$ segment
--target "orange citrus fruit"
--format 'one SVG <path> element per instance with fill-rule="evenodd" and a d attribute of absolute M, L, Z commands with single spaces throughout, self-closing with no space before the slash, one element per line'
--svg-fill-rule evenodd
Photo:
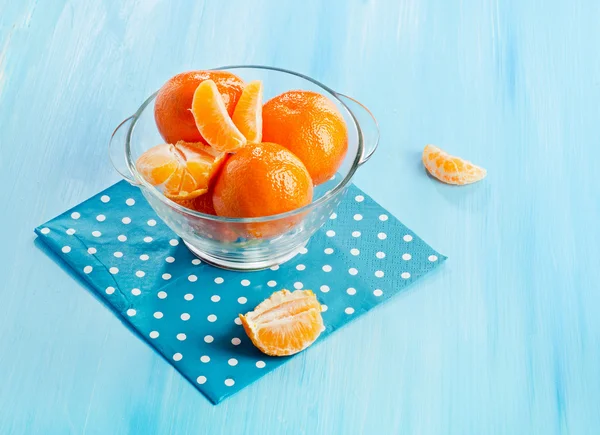
<path fill-rule="evenodd" d="M 274 143 L 260 143 L 258 144 L 249 144 L 230 157 L 229 157 L 215 183 L 213 198 L 215 210 L 219 216 L 242 218 L 268 216 L 282 213 L 297 209 L 311 203 L 313 194 L 313 184 L 306 168 L 300 160 L 286 148 Z"/>
<path fill-rule="evenodd" d="M 194 198 L 188 199 L 173 199 L 176 203 L 192 210 L 211 215 L 216 215 L 214 208 L 212 197 L 212 193 L 209 189 L 208 192 L 200 195 Z"/>
<path fill-rule="evenodd" d="M 300 352 L 312 344 L 318 337 L 324 328 L 321 312 L 321 306 L 313 292 L 309 290 L 297 290 L 293 292 L 284 289 L 274 293 L 267 299 L 258 305 L 254 310 L 239 316 L 246 333 L 256 347 L 265 354 L 276 356 L 287 356 Z"/>
<path fill-rule="evenodd" d="M 208 191 L 209 183 L 224 162 L 225 154 L 217 152 L 209 146 L 199 143 L 188 143 L 181 141 L 176 144 L 161 144 L 149 149 L 138 158 L 136 166 L 140 174 L 152 185 L 161 187 L 164 194 L 172 199 L 190 199 L 202 195 Z"/>
<path fill-rule="evenodd" d="M 330 179 L 334 175 L 341 164 L 346 154 L 348 146 L 348 135 L 346 123 L 333 102 L 323 95 L 310 91 L 295 90 L 286 92 L 275 97 L 266 103 L 263 108 L 263 141 L 278 143 L 292 151 L 306 166 L 316 186 Z"/>
<path fill-rule="evenodd" d="M 246 143 L 246 139 L 233 122 L 227 111 L 225 104 L 214 81 L 210 80 L 204 80 L 197 88 L 194 93 L 191 110 L 196 123 L 196 127 L 201 134 L 205 141 L 215 149 L 224 152 L 231 152 L 243 147 Z"/>
<path fill-rule="evenodd" d="M 424 166 L 431 175 L 441 181 L 449 184 L 462 185 L 473 183 L 481 180 L 485 177 L 487 173 L 485 169 L 475 165 L 468 161 L 458 157 L 452 156 L 434 145 L 426 145 L 423 152 L 422 159 Z"/>
<path fill-rule="evenodd" d="M 244 83 L 238 76 L 226 71 L 192 71 L 179 74 L 168 80 L 159 91 L 156 98 L 154 110 L 156 124 L 160 133 L 166 142 L 174 144 L 180 140 L 191 142 L 200 142 L 204 140 L 198 130 L 193 116 L 190 110 L 194 93 L 201 82 L 209 79 L 214 81 L 220 93 L 228 113 L 232 115 L 235 107 L 244 87 Z"/>
<path fill-rule="evenodd" d="M 263 86 L 261 81 L 253 81 L 246 85 L 239 99 L 234 111 L 232 118 L 234 123 L 249 142 L 261 143 L 262 135 L 262 110 Z"/>

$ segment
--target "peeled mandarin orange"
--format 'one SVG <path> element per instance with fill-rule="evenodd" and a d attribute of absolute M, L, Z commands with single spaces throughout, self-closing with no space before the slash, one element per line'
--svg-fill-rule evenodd
<path fill-rule="evenodd" d="M 225 104 L 214 81 L 210 80 L 204 80 L 197 88 L 194 93 L 191 109 L 198 130 L 206 142 L 218 151 L 227 152 L 232 152 L 242 147 L 246 144 L 246 139 L 233 122 L 227 111 Z"/>
<path fill-rule="evenodd" d="M 198 130 L 193 116 L 190 110 L 194 93 L 200 83 L 207 79 L 214 80 L 228 112 L 231 116 L 244 87 L 244 83 L 238 76 L 226 71 L 191 71 L 179 74 L 168 80 L 159 91 L 156 98 L 154 110 L 156 124 L 160 133 L 166 142 L 173 144 L 181 140 L 192 142 L 200 142 L 204 140 Z"/>
<path fill-rule="evenodd" d="M 462 185 L 473 183 L 481 180 L 486 177 L 487 172 L 485 169 L 475 165 L 468 161 L 458 157 L 452 156 L 434 145 L 426 145 L 423 152 L 422 159 L 424 166 L 431 175 L 441 181 L 449 184 Z"/>
<path fill-rule="evenodd" d="M 336 173 L 346 154 L 348 146 L 348 135 L 346 123 L 333 102 L 326 97 L 315 92 L 298 90 L 286 92 L 275 97 L 266 103 L 263 108 L 263 141 L 277 143 L 289 149 L 305 164 L 316 186 L 328 180 Z"/>
<path fill-rule="evenodd" d="M 176 144 L 161 144 L 146 151 L 137 159 L 136 166 L 140 174 L 152 185 L 161 187 L 165 195 L 172 199 L 191 199 L 207 192 L 210 182 L 221 166 L 225 158 L 225 154 L 216 151 L 210 147 L 201 143 L 188 143 L 181 141 Z"/>
<path fill-rule="evenodd" d="M 239 99 L 234 111 L 232 118 L 234 123 L 249 142 L 261 143 L 262 135 L 262 110 L 263 86 L 261 81 L 253 81 L 246 85 Z"/>
<path fill-rule="evenodd" d="M 229 157 L 215 183 L 213 198 L 214 207 L 219 216 L 241 218 L 269 216 L 294 210 L 311 203 L 313 194 L 313 184 L 306 168 L 300 160 L 286 148 L 274 143 L 261 143 L 257 144 L 249 144 L 230 157 Z"/>
<path fill-rule="evenodd" d="M 324 328 L 321 312 L 321 306 L 313 292 L 309 290 L 297 290 L 293 292 L 284 289 L 274 293 L 267 299 L 258 305 L 254 310 L 239 316 L 246 333 L 256 347 L 265 354 L 276 356 L 287 356 L 300 352 L 312 344 L 318 337 Z"/>

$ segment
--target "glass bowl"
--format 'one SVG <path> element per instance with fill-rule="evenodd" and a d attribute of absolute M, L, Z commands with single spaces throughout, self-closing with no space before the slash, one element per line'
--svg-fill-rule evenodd
<path fill-rule="evenodd" d="M 368 160 L 378 146 L 379 130 L 376 120 L 368 109 L 356 100 L 336 92 L 312 78 L 295 72 L 273 67 L 248 65 L 244 66 L 230 66 L 214 69 L 230 71 L 246 81 L 263 80 L 265 101 L 285 91 L 301 89 L 314 91 L 326 96 L 334 103 L 343 116 L 348 128 L 348 151 L 336 175 L 327 182 L 315 187 L 312 204 L 290 212 L 259 218 L 228 218 L 205 214 L 188 209 L 168 199 L 156 188 L 143 179 L 136 167 L 135 163 L 140 155 L 150 148 L 164 142 L 156 126 L 154 118 L 154 102 L 157 92 L 150 96 L 133 115 L 122 122 L 113 133 L 109 146 L 111 162 L 125 180 L 141 189 L 142 193 L 156 213 L 184 242 L 191 252 L 206 262 L 219 267 L 236 270 L 259 270 L 283 263 L 301 252 L 311 236 L 323 225 L 339 204 L 357 168 Z"/>

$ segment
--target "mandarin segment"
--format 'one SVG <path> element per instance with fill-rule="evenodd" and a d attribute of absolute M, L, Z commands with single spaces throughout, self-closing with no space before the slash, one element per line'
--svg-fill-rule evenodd
<path fill-rule="evenodd" d="M 194 93 L 191 110 L 198 130 L 206 142 L 218 151 L 227 152 L 232 152 L 246 145 L 246 139 L 234 123 L 228 113 L 227 108 L 219 91 L 214 81 L 210 80 L 204 80 L 197 88 Z"/>
<path fill-rule="evenodd" d="M 431 175 L 437 179 L 448 184 L 463 185 L 473 183 L 481 180 L 486 177 L 487 173 L 485 169 L 459 157 L 452 156 L 434 145 L 426 145 L 423 152 L 422 159 L 424 166 Z"/>
<path fill-rule="evenodd" d="M 273 356 L 286 356 L 295 354 L 307 348 L 317 339 L 324 328 L 323 320 L 321 314 L 321 306 L 313 292 L 309 290 L 298 290 L 291 292 L 285 289 L 274 293 L 267 299 L 259 304 L 254 310 L 239 316 L 246 333 L 256 347 L 264 353 Z"/>
<path fill-rule="evenodd" d="M 171 199 L 190 199 L 202 195 L 208 191 L 210 181 L 215 175 L 225 160 L 225 154 L 221 153 L 202 143 L 189 143 L 180 141 L 176 144 L 161 144 L 149 149 L 138 158 L 136 166 L 140 174 L 151 184 L 161 188 L 164 194 Z"/>
<path fill-rule="evenodd" d="M 234 123 L 249 142 L 253 142 L 257 143 L 261 142 L 262 136 L 262 111 L 263 89 L 262 82 L 257 80 L 247 84 L 244 89 L 235 108 L 232 118 Z"/>
<path fill-rule="evenodd" d="M 295 90 L 286 92 L 275 97 L 266 103 L 263 108 L 263 141 L 277 143 L 289 149 L 306 165 L 315 185 L 321 184 L 333 177 L 343 161 L 348 149 L 348 133 L 346 124 L 342 116 L 333 102 L 323 95 L 310 91 Z"/>

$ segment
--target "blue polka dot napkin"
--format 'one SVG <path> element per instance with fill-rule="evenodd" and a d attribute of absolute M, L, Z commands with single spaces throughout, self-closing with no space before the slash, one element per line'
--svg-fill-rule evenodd
<path fill-rule="evenodd" d="M 323 306 L 323 317 L 326 328 L 319 340 L 386 300 L 440 265 L 445 259 L 355 186 L 350 186 L 338 209 L 298 256 L 281 266 L 258 272 L 234 272 L 211 267 L 193 256 L 179 239 L 155 214 L 138 189 L 122 181 L 35 229 L 39 237 L 75 271 L 142 337 L 213 403 L 218 403 L 284 363 L 290 358 L 269 357 L 257 350 L 246 336 L 237 316 L 250 310 L 277 289 L 312 289 Z"/>

